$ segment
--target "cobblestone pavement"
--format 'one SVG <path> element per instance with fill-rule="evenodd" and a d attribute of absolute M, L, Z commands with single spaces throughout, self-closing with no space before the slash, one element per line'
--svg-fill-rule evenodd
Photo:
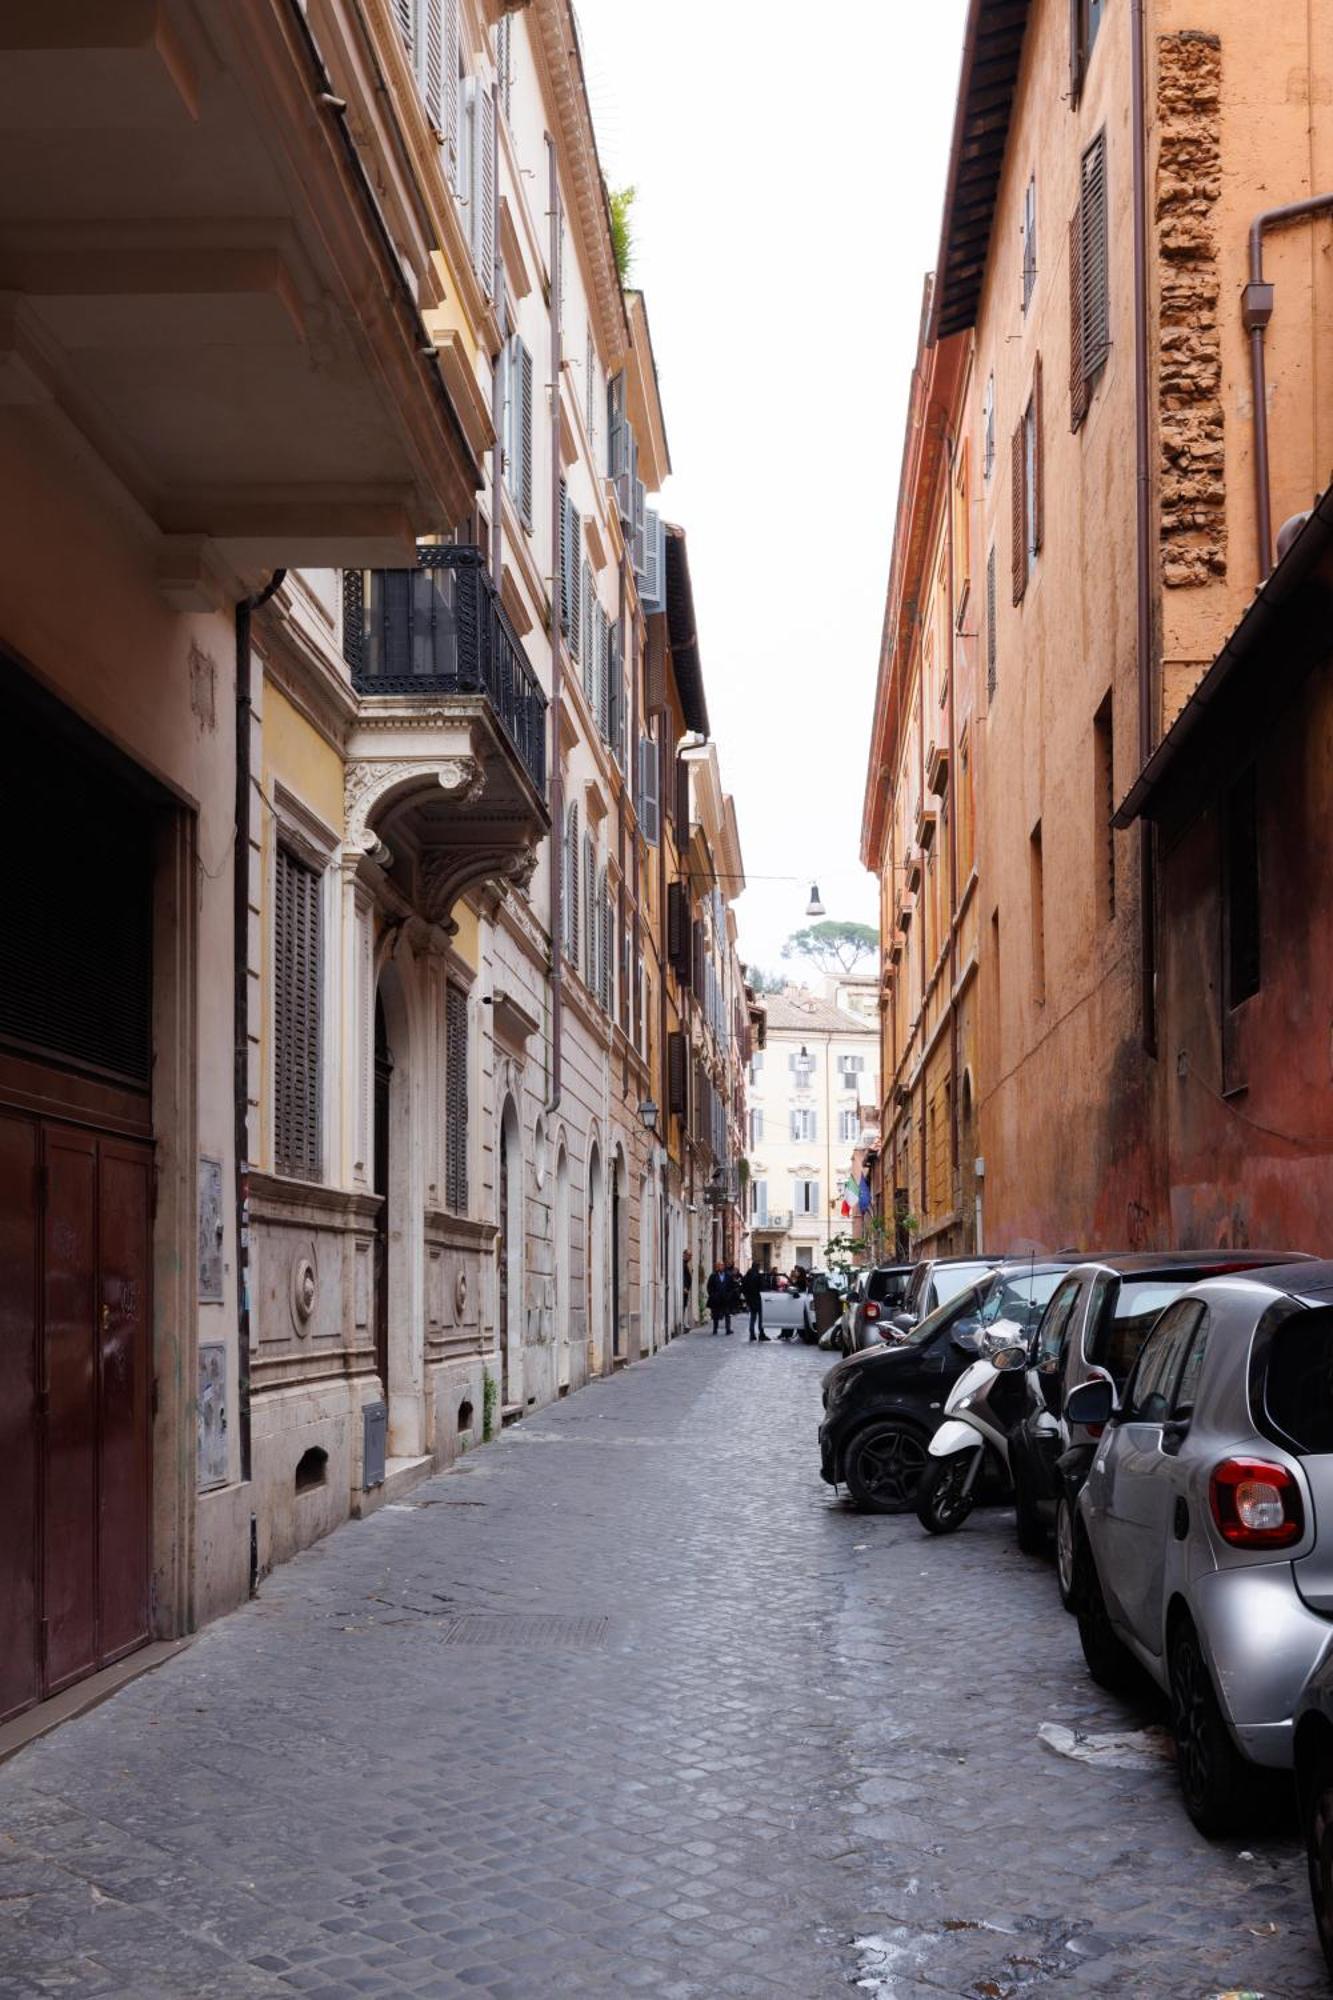
<path fill-rule="evenodd" d="M 949 1542 L 927 1542 L 913 1520 L 856 1518 L 818 1482 L 815 1445 L 822 1354 L 703 1334 L 526 1422 L 398 1506 L 344 1529 L 267 1580 L 257 1601 L 206 1631 L 188 1651 L 0 1769 L 0 1993 L 234 1999 L 244 1996 L 472 1995 L 783 1996 L 1080 1993 L 1204 1996 L 1239 1987 L 1277 1997 L 1324 1991 L 1296 1848 L 1287 1831 L 1211 1847 L 1187 1823 L 1154 1735 L 1128 1747 L 1129 1767 L 1073 1762 L 1038 1740 L 1043 1722 L 1087 1732 L 1152 1728 L 1091 1688 L 1047 1569 L 1018 1555 L 1007 1515 L 980 1516 Z"/>

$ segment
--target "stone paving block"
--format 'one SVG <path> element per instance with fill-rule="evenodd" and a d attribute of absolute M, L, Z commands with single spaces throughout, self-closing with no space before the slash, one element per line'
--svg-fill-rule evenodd
<path fill-rule="evenodd" d="M 255 1602 L 204 1632 L 190 1650 L 0 1768 L 0 1943 L 0 2000 L 259 2000 L 276 1995 L 373 1996 L 811 2000 L 1069 1991 L 1189 1999 L 1248 1985 L 1277 2000 L 1326 1991 L 1292 1828 L 1279 1824 L 1214 1847 L 1197 1839 L 1179 1807 L 1170 1764 L 1133 1774 L 1070 1765 L 1037 1741 L 1046 1719 L 1087 1730 L 1156 1724 L 1091 1686 L 1047 1567 L 1018 1553 L 1009 1514 L 983 1510 L 949 1541 L 927 1541 L 912 1518 L 857 1518 L 818 1481 L 814 1437 L 825 1358 L 799 1347 L 711 1343 L 705 1335 L 545 1411 L 389 1510 L 346 1527 L 268 1578 Z M 597 1650 L 545 1644 L 542 1633 L 588 1630 L 608 1621 Z M 466 1629 L 502 1643 L 444 1644 L 450 1619 L 510 1620 Z"/>

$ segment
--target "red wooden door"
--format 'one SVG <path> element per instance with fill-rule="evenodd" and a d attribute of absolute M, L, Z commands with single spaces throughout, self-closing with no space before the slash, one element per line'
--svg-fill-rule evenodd
<path fill-rule="evenodd" d="M 0 1111 L 0 1720 L 38 1698 L 38 1375 L 37 1340 L 39 1127 L 34 1120 Z"/>
<path fill-rule="evenodd" d="M 0 1718 L 64 1688 L 148 1638 L 150 1458 L 149 1327 L 152 1147 L 74 1126 L 0 1111 L 0 1500 L 7 1531 L 0 1538 Z"/>

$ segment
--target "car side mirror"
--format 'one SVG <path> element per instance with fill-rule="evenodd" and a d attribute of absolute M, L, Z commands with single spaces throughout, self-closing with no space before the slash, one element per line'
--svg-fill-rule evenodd
<path fill-rule="evenodd" d="M 1065 1402 L 1064 1413 L 1068 1421 L 1087 1427 L 1102 1426 L 1110 1422 L 1115 1410 L 1115 1398 L 1111 1384 L 1104 1380 L 1093 1380 L 1080 1385 L 1071 1391 Z"/>
<path fill-rule="evenodd" d="M 909 1312 L 901 1311 L 892 1315 L 890 1323 L 899 1333 L 906 1334 L 912 1331 L 915 1325 L 915 1317 Z"/>

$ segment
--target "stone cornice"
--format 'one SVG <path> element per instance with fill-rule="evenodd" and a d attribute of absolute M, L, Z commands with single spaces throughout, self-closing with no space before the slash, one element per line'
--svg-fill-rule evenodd
<path fill-rule="evenodd" d="M 530 21 L 544 61 L 546 93 L 555 115 L 552 121 L 562 178 L 572 191 L 577 212 L 577 235 L 591 279 L 591 302 L 595 306 L 604 358 L 611 373 L 622 365 L 631 342 L 628 321 L 612 244 L 609 212 L 596 145 L 571 0 L 531 0 Z"/>

